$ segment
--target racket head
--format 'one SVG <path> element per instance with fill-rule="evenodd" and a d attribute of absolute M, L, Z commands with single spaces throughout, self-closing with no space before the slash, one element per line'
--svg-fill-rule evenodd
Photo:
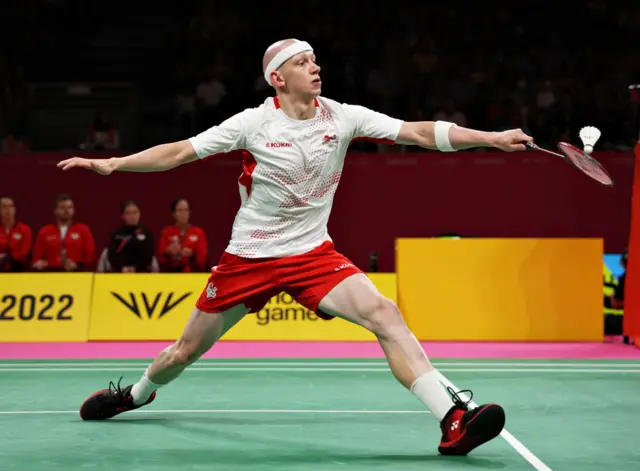
<path fill-rule="evenodd" d="M 609 186 L 610 187 L 614 185 L 614 181 L 604 167 L 595 159 L 587 154 L 582 150 L 566 142 L 559 142 L 557 148 L 564 155 L 569 162 L 588 176 L 605 186 Z"/>

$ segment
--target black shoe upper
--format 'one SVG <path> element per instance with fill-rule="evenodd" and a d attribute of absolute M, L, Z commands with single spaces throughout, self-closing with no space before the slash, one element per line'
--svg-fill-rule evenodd
<path fill-rule="evenodd" d="M 117 385 L 112 382 L 109 383 L 109 389 L 101 391 L 88 398 L 82 406 L 80 411 L 81 417 L 85 420 L 104 420 L 112 417 L 120 413 L 137 408 L 134 404 L 131 394 L 132 384 L 122 389 L 120 385 L 121 377 Z"/>

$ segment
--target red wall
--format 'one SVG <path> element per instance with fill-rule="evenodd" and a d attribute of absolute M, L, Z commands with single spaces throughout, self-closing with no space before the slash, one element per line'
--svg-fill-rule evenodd
<path fill-rule="evenodd" d="M 329 230 L 339 249 L 364 269 L 368 268 L 368 253 L 378 250 L 381 271 L 394 270 L 394 237 L 431 236 L 444 232 L 456 232 L 472 236 L 527 237 L 605 237 L 605 250 L 618 251 L 627 244 L 633 167 L 633 153 L 598 153 L 594 155 L 606 166 L 616 181 L 615 188 L 604 188 L 559 159 L 541 154 L 469 153 L 443 154 L 434 152 L 422 154 L 349 154 L 342 181 L 337 193 Z M 170 221 L 170 202 L 179 196 L 192 200 L 193 222 L 204 227 L 210 239 L 211 258 L 214 262 L 225 248 L 239 200 L 237 185 L 241 162 L 235 154 L 219 156 L 163 173 L 123 173 L 104 177 L 85 171 L 60 172 L 54 165 L 66 155 L 34 155 L 0 156 L 0 193 L 14 197 L 18 206 L 19 218 L 36 229 L 52 219 L 52 201 L 59 192 L 71 193 L 76 202 L 77 220 L 90 224 L 100 248 L 105 245 L 109 232 L 119 223 L 118 206 L 123 199 L 132 198 L 141 204 L 143 223 L 156 233 Z"/>
<path fill-rule="evenodd" d="M 640 279 L 640 140 L 636 143 L 635 152 L 636 163 L 635 174 L 635 183 L 633 189 L 633 196 L 632 213 L 634 214 L 629 247 L 629 256 L 625 289 L 624 324 L 624 334 L 635 339 L 635 344 L 640 348 L 640 290 L 631 288 L 639 286 Z"/>

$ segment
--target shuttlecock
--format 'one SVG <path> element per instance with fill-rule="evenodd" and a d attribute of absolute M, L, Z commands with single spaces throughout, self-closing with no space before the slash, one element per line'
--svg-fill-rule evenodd
<path fill-rule="evenodd" d="M 587 154 L 591 154 L 596 143 L 601 136 L 601 132 L 598 128 L 591 126 L 585 126 L 580 130 L 579 135 L 582 141 L 583 145 L 584 152 Z"/>

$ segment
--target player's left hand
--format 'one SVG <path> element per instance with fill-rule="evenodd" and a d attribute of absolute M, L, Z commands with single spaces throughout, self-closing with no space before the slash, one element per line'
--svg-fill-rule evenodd
<path fill-rule="evenodd" d="M 533 138 L 524 133 L 520 128 L 500 132 L 496 132 L 493 141 L 493 146 L 501 150 L 508 152 L 521 151 L 525 151 L 526 148 L 523 142 L 533 142 Z"/>
<path fill-rule="evenodd" d="M 60 162 L 56 165 L 64 171 L 74 168 L 80 168 L 92 170 L 101 175 L 110 175 L 115 169 L 115 165 L 112 159 L 89 159 L 78 157 L 74 157 Z"/>

